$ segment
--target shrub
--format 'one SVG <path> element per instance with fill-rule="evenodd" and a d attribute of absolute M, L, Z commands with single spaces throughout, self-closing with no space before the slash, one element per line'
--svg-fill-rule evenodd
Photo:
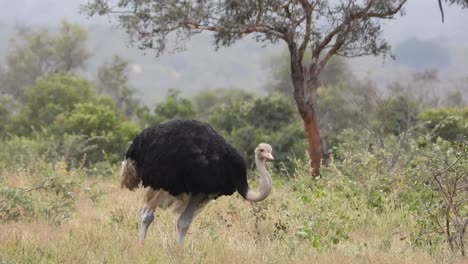
<path fill-rule="evenodd" d="M 28 88 L 25 93 L 25 101 L 20 113 L 16 118 L 15 123 L 17 134 L 26 135 L 30 135 L 33 131 L 41 128 L 50 126 L 61 114 L 69 112 L 73 110 L 76 104 L 86 102 L 95 98 L 95 92 L 89 82 L 79 77 L 60 74 L 56 74 L 45 78 L 39 78 L 32 87 Z"/>
<path fill-rule="evenodd" d="M 90 102 L 77 104 L 73 110 L 55 123 L 54 126 L 56 131 L 61 131 L 65 136 L 63 137 L 64 145 L 68 145 L 68 153 L 63 153 L 66 158 L 74 161 L 75 163 L 80 160 L 86 155 L 86 164 L 91 164 L 107 160 L 111 162 L 115 162 L 123 157 L 127 148 L 129 142 L 137 132 L 138 128 L 136 125 L 126 121 L 124 117 L 119 114 L 112 102 L 101 100 L 101 102 Z"/>
<path fill-rule="evenodd" d="M 0 188 L 0 222 L 13 221 L 36 218 L 44 218 L 51 224 L 60 224 L 68 219 L 71 215 L 74 205 L 75 200 L 74 193 L 74 188 L 77 184 L 70 172 L 66 170 L 64 162 L 60 162 L 53 166 L 44 167 L 41 171 L 41 176 L 31 180 L 33 186 L 27 187 L 12 187 L 6 184 L 6 180 L 2 180 L 2 188 Z"/>
<path fill-rule="evenodd" d="M 434 139 L 438 137 L 450 141 L 460 141 L 467 137 L 468 133 L 468 108 L 463 108 L 459 109 L 455 108 L 446 108 L 442 109 L 429 109 L 424 111 L 419 115 L 419 119 L 424 123 L 426 132 L 432 132 Z"/>

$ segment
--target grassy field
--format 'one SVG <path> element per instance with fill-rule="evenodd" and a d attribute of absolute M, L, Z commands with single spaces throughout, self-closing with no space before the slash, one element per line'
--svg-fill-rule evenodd
<path fill-rule="evenodd" d="M 45 217 L 37 216 L 20 218 L 16 221 L 5 221 L 0 224 L 0 263 L 422 263 L 468 263 L 466 259 L 452 258 L 445 244 L 430 248 L 417 247 L 409 240 L 414 219 L 406 211 L 389 207 L 385 212 L 364 208 L 359 194 L 353 194 L 352 189 L 336 188 L 345 185 L 339 177 L 324 179 L 318 184 L 306 177 L 301 177 L 287 181 L 275 178 L 274 191 L 265 202 L 254 205 L 241 199 L 239 195 L 220 198 L 208 205 L 194 222 L 183 246 L 177 246 L 175 225 L 177 218 L 170 210 L 157 212 L 155 221 L 150 228 L 146 242 L 142 247 L 137 241 L 138 221 L 144 193 L 142 189 L 135 192 L 119 189 L 117 177 L 109 178 L 86 177 L 79 172 L 70 172 L 56 167 L 57 174 L 80 183 L 73 187 L 74 204 L 72 214 L 68 220 L 59 225 L 52 224 Z M 10 188 L 32 186 L 37 176 L 30 172 L 18 170 L 1 172 L 0 176 Z"/>

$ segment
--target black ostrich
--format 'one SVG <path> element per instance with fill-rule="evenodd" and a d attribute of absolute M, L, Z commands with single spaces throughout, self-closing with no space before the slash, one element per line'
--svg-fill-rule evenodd
<path fill-rule="evenodd" d="M 121 186 L 133 190 L 142 183 L 144 187 L 150 187 L 145 195 L 145 205 L 142 211 L 141 226 L 139 236 L 140 242 L 144 241 L 148 229 L 154 218 L 154 211 L 157 206 L 165 210 L 173 204 L 174 212 L 182 212 L 177 224 L 178 236 L 177 244 L 182 244 L 194 216 L 200 212 L 211 200 L 223 195 L 231 195 L 236 191 L 246 200 L 256 202 L 263 200 L 269 195 L 272 185 L 271 178 L 266 169 L 266 161 L 274 159 L 271 153 L 272 149 L 270 145 L 261 142 L 255 150 L 255 161 L 261 176 L 258 194 L 250 190 L 247 181 L 245 161 L 235 148 L 228 143 L 207 124 L 197 121 L 174 120 L 152 127 L 146 128 L 137 135 L 126 153 L 126 159 L 122 162 L 121 177 Z"/>

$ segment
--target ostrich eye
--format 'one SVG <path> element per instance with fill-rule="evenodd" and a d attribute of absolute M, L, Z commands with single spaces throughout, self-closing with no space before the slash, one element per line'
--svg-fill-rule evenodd
<path fill-rule="evenodd" d="M 260 152 L 264 152 L 264 149 L 260 149 Z"/>

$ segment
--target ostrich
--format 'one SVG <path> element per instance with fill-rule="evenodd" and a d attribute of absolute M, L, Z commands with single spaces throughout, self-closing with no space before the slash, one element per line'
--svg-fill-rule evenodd
<path fill-rule="evenodd" d="M 177 243 L 182 244 L 193 219 L 210 201 L 224 195 L 231 195 L 236 191 L 245 199 L 252 202 L 260 202 L 268 196 L 272 187 L 272 180 L 266 168 L 266 161 L 273 160 L 271 145 L 264 143 L 259 144 L 255 150 L 255 161 L 261 177 L 258 193 L 250 190 L 247 182 L 245 161 L 236 149 L 207 124 L 193 120 L 174 120 L 144 129 L 135 137 L 127 152 L 121 168 L 121 187 L 133 190 L 139 186 L 141 182 L 144 187 L 149 187 L 145 195 L 145 204 L 142 210 L 139 237 L 140 242 L 143 243 L 150 225 L 154 219 L 154 210 L 158 207 L 162 209 L 166 209 L 172 206 L 175 213 L 181 213 L 177 223 L 178 236 Z"/>

